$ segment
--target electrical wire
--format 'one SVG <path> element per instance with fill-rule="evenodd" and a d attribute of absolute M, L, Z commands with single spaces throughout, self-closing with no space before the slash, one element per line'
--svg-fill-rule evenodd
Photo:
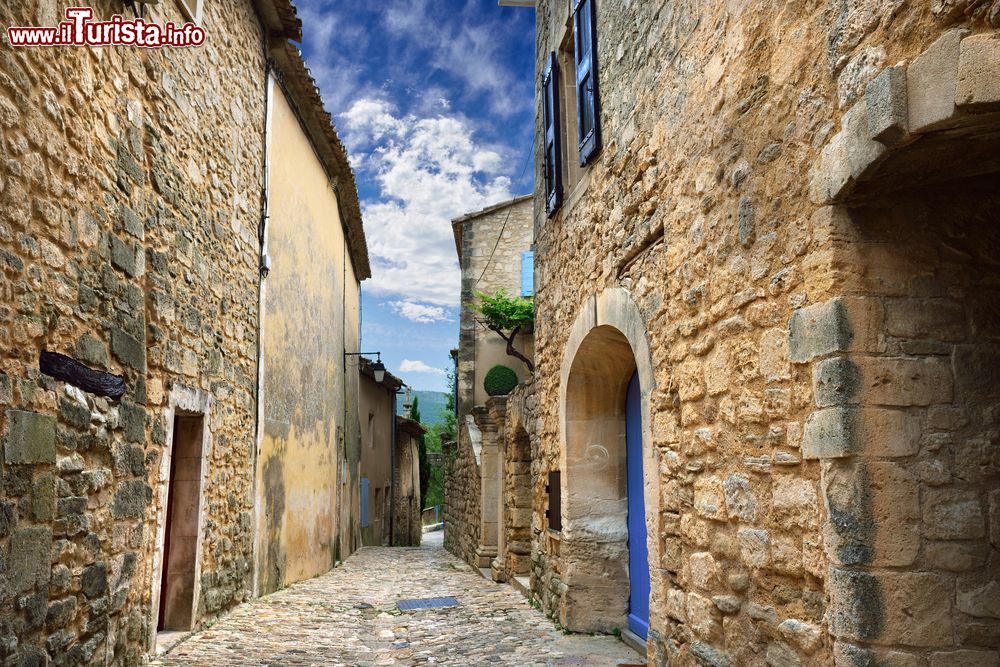
<path fill-rule="evenodd" d="M 507 215 L 505 219 L 489 257 L 485 265 L 481 274 L 474 285 L 478 285 L 483 278 L 492 260 L 502 238 L 504 232 L 509 221 L 513 206 L 508 208 Z M 534 140 L 535 136 L 533 132 L 529 151 L 521 171 L 518 181 L 522 180 L 528 165 L 531 161 L 534 155 Z"/>

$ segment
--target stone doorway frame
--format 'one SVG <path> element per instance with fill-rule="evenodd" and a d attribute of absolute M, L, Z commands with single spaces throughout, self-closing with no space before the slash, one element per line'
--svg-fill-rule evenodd
<path fill-rule="evenodd" d="M 167 420 L 166 441 L 159 467 L 157 482 L 156 538 L 151 585 L 150 629 L 148 639 L 149 652 L 155 656 L 157 649 L 157 640 L 163 567 L 163 557 L 166 532 L 166 519 L 171 467 L 174 445 L 174 425 L 176 416 L 199 417 L 203 419 L 201 450 L 201 477 L 199 490 L 198 533 L 195 558 L 194 589 L 192 600 L 192 629 L 197 626 L 201 583 L 201 567 L 203 552 L 203 543 L 206 531 L 207 487 L 209 464 L 213 444 L 211 419 L 213 398 L 210 393 L 175 383 L 171 389 L 165 416 Z"/>
<path fill-rule="evenodd" d="M 565 349 L 560 372 L 559 399 L 560 457 L 563 528 L 561 537 L 564 583 L 569 587 L 561 602 L 560 622 L 572 631 L 607 632 L 627 629 L 628 585 L 622 587 L 621 595 L 607 599 L 587 593 L 587 556 L 579 563 L 573 563 L 575 553 L 586 554 L 588 550 L 588 528 L 577 513 L 579 504 L 570 492 L 575 482 L 576 466 L 568 450 L 580 447 L 567 422 L 573 408 L 569 405 L 571 376 L 583 346 L 594 342 L 594 335 L 628 347 L 635 365 L 621 370 L 622 377 L 613 380 L 621 385 L 620 426 L 621 454 L 625 452 L 624 431 L 624 393 L 633 371 L 638 372 L 641 391 L 645 519 L 647 528 L 651 597 L 657 597 L 657 591 L 664 585 L 666 573 L 660 569 L 660 487 L 659 464 L 653 438 L 651 398 L 656 391 L 654 368 L 646 327 L 641 313 L 628 291 L 622 288 L 609 288 L 586 298 L 571 329 Z M 661 626 L 657 615 L 656 605 L 651 605 L 649 642 Z"/>

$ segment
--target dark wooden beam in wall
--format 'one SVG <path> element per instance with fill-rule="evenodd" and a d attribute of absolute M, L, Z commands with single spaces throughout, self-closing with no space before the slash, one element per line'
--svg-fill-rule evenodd
<path fill-rule="evenodd" d="M 43 350 L 40 356 L 39 365 L 41 372 L 54 378 L 64 381 L 85 391 L 93 394 L 107 397 L 117 401 L 125 394 L 125 382 L 123 376 L 113 375 L 109 373 L 95 370 L 72 358 L 61 354 Z"/>

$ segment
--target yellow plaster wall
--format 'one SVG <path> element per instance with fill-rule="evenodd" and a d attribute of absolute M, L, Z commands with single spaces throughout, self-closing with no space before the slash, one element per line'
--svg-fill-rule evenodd
<path fill-rule="evenodd" d="M 262 594 L 331 569 L 338 554 L 338 509 L 352 484 L 344 484 L 340 462 L 344 451 L 343 438 L 350 442 L 357 434 L 357 379 L 345 380 L 344 347 L 356 349 L 358 334 L 358 284 L 345 252 L 345 236 L 339 213 L 337 195 L 281 88 L 275 84 L 271 117 L 269 192 L 268 250 L 272 268 L 265 282 L 262 344 L 264 432 L 257 464 L 257 489 L 260 532 L 258 536 L 258 590 Z"/>

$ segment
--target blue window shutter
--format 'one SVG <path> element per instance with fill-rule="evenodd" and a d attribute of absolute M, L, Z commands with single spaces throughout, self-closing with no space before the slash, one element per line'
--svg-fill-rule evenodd
<path fill-rule="evenodd" d="M 594 0 L 576 0 L 574 13 L 575 59 L 577 74 L 577 107 L 579 151 L 580 165 L 587 166 L 601 149 L 600 102 L 598 90 L 596 16 Z"/>
<path fill-rule="evenodd" d="M 521 297 L 529 297 L 533 296 L 534 288 L 534 280 L 533 251 L 523 251 L 521 257 Z"/>
<path fill-rule="evenodd" d="M 543 145 L 544 149 L 543 166 L 547 216 L 552 217 L 562 204 L 562 175 L 561 134 L 559 104 L 559 73 L 557 55 L 553 51 L 549 57 L 547 66 L 543 76 L 541 86 L 543 109 Z"/>
<path fill-rule="evenodd" d="M 369 526 L 369 479 L 365 477 L 360 478 L 360 497 L 361 527 L 364 528 Z"/>

